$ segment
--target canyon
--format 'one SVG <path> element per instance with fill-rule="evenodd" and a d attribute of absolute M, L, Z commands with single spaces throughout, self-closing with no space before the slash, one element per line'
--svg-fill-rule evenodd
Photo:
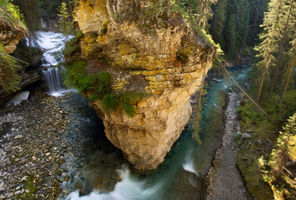
<path fill-rule="evenodd" d="M 106 71 L 112 74 L 112 88 L 117 92 L 136 91 L 146 93 L 145 97 L 134 105 L 136 112 L 135 116 L 130 117 L 121 109 L 109 112 L 104 111 L 100 100 L 91 103 L 104 123 L 106 135 L 113 145 L 122 150 L 126 158 L 137 170 L 146 171 L 154 169 L 162 162 L 174 143 L 179 137 L 187 123 L 192 113 L 190 102 L 190 97 L 199 90 L 208 70 L 212 67 L 212 63 L 217 50 L 201 31 L 192 27 L 181 13 L 174 11 L 173 6 L 166 1 L 157 1 L 156 6 L 152 0 L 144 1 L 123 1 L 99 0 L 93 1 L 87 0 L 80 2 L 74 11 L 74 18 L 83 34 L 79 44 L 82 58 L 89 60 L 87 70 L 91 72 L 97 72 Z"/>

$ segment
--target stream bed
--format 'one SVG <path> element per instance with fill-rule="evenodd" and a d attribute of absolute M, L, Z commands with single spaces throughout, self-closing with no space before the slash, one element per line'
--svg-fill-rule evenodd
<path fill-rule="evenodd" d="M 13 108 L 3 108 L 0 113 L 0 199 L 56 199 L 77 200 L 81 199 L 90 200 L 182 200 L 205 199 L 209 193 L 205 180 L 216 156 L 216 152 L 224 142 L 226 116 L 225 115 L 231 91 L 229 86 L 223 78 L 218 78 L 217 74 L 209 73 L 207 80 L 207 94 L 203 97 L 202 110 L 202 120 L 200 121 L 199 142 L 193 137 L 194 127 L 196 123 L 197 95 L 193 96 L 191 100 L 193 113 L 185 129 L 166 157 L 164 162 L 155 170 L 146 174 L 139 174 L 126 162 L 120 151 L 111 144 L 104 135 L 104 128 L 102 122 L 97 116 L 94 110 L 88 105 L 88 101 L 77 93 L 69 91 L 65 93 L 63 87 L 59 86 L 58 96 L 54 91 L 50 91 L 51 97 L 39 88 L 33 88 L 29 101 Z M 237 66 L 231 68 L 234 78 L 241 84 L 245 82 L 248 77 L 249 66 Z M 51 53 L 45 55 L 54 61 Z M 237 120 L 234 116 L 229 120 Z M 215 199 L 210 194 L 209 199 Z"/>

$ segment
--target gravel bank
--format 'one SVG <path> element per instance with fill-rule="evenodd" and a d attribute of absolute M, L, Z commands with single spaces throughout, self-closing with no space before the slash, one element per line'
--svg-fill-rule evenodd
<path fill-rule="evenodd" d="M 112 190 L 118 178 L 115 168 L 120 168 L 123 162 L 121 155 L 106 139 L 103 132 L 103 126 L 93 110 L 88 106 L 88 102 L 78 94 L 70 94 L 63 97 L 55 98 L 47 95 L 42 92 L 37 90 L 31 96 L 29 101 L 23 103 L 19 106 L 0 110 L 0 199 L 64 199 L 71 192 L 78 188 L 83 195 L 91 192 L 94 187 L 98 188 L 103 191 Z M 90 165 L 96 165 L 101 166 L 96 168 L 99 173 L 94 178 L 88 170 Z M 110 162 L 113 160 L 117 160 L 117 162 Z M 101 173 L 103 177 L 98 177 Z M 99 184 L 96 180 L 100 180 Z"/>
<path fill-rule="evenodd" d="M 236 151 L 234 139 L 234 134 L 240 134 L 240 126 L 237 111 L 236 111 L 239 104 L 239 97 L 235 94 L 229 94 L 229 102 L 225 114 L 226 121 L 225 128 L 225 135 L 223 136 L 223 140 L 222 147 L 217 151 L 215 156 L 214 165 L 209 172 L 207 177 L 209 184 L 207 191 L 207 200 L 227 200 L 232 199 L 243 200 L 247 200 L 251 199 L 246 188 L 243 180 L 236 166 Z"/>

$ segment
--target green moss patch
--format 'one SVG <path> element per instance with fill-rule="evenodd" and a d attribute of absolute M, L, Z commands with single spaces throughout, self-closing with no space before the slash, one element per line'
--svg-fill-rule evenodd
<path fill-rule="evenodd" d="M 107 112 L 113 111 L 117 109 L 123 109 L 126 114 L 132 117 L 136 114 L 136 111 L 134 105 L 145 97 L 145 94 L 141 92 L 133 91 L 124 92 L 120 93 L 116 93 L 112 88 L 112 78 L 111 73 L 107 72 L 93 73 L 88 73 L 86 69 L 88 64 L 85 60 L 76 60 L 66 64 L 67 71 L 64 75 L 64 84 L 68 87 L 72 87 L 77 88 L 80 92 L 88 97 L 90 101 L 94 102 L 95 101 L 100 100 L 102 104 L 104 111 Z"/>

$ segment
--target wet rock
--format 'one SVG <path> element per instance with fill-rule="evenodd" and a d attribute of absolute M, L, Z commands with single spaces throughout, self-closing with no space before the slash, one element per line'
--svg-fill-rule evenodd
<path fill-rule="evenodd" d="M 244 133 L 240 136 L 244 139 L 248 139 L 252 137 L 252 135 L 247 133 Z"/>

